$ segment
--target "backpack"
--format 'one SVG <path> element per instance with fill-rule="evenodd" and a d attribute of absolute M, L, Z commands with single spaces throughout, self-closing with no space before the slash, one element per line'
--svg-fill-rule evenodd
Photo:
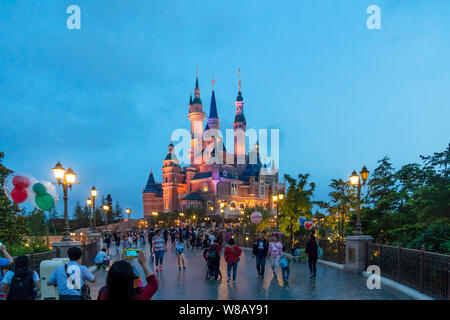
<path fill-rule="evenodd" d="M 289 265 L 289 264 L 285 256 L 282 256 L 282 257 L 279 262 L 281 268 L 283 269 L 288 267 Z"/>
<path fill-rule="evenodd" d="M 216 262 L 217 260 L 217 248 L 213 246 L 209 251 L 208 256 L 208 262 Z"/>
<path fill-rule="evenodd" d="M 36 300 L 36 296 L 35 287 L 33 276 L 33 271 L 28 270 L 24 273 L 18 274 L 16 272 L 11 281 L 10 288 L 7 298 L 7 300 Z"/>

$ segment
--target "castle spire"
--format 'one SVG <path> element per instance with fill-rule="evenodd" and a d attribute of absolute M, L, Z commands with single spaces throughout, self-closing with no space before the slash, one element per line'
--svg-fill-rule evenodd
<path fill-rule="evenodd" d="M 219 118 L 218 116 L 216 103 L 215 94 L 214 88 L 215 82 L 214 78 L 212 78 L 212 92 L 209 116 L 207 122 L 207 127 L 213 129 L 219 129 Z"/>

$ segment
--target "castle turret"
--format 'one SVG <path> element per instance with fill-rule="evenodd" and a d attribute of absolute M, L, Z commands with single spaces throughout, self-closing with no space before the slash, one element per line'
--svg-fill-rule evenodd
<path fill-rule="evenodd" d="M 189 152 L 192 164 L 201 164 L 201 152 L 202 148 L 201 144 L 203 135 L 203 121 L 207 115 L 203 111 L 203 107 L 202 102 L 200 98 L 200 90 L 198 82 L 198 70 L 197 72 L 196 79 L 196 83 L 194 91 L 194 100 L 190 101 L 189 110 L 188 116 L 191 124 L 191 148 L 190 152 Z M 195 154 L 196 150 L 199 154 Z M 200 157 L 200 159 L 197 158 Z"/>
<path fill-rule="evenodd" d="M 171 141 L 168 148 L 168 153 L 166 156 L 162 170 L 163 170 L 163 181 L 162 185 L 163 193 L 163 208 L 164 212 L 170 212 L 178 210 L 177 202 L 178 204 L 178 189 L 180 184 L 184 182 L 183 179 L 183 175 L 177 158 L 174 152 L 174 146 Z"/>
<path fill-rule="evenodd" d="M 235 120 L 233 124 L 234 132 L 235 135 L 234 142 L 236 164 L 241 164 L 245 163 L 245 156 L 246 152 L 245 139 L 246 121 L 243 108 L 244 107 L 244 103 L 241 90 L 240 69 L 239 70 L 239 86 L 238 93 L 235 104 L 236 108 Z"/>

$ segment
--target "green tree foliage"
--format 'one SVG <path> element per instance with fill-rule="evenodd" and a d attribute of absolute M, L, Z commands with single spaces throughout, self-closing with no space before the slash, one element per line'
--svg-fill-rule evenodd
<path fill-rule="evenodd" d="M 301 237 L 306 237 L 307 232 L 303 227 L 301 230 L 298 222 L 299 216 L 304 216 L 308 219 L 312 218 L 312 209 L 314 203 L 312 199 L 315 188 L 315 182 L 308 182 L 310 175 L 308 174 L 299 174 L 297 180 L 286 174 L 285 178 L 288 183 L 288 188 L 286 196 L 280 203 L 279 226 L 280 230 L 286 233 L 286 234 L 290 239 L 291 246 L 294 242 L 294 236 L 296 233 Z"/>
<path fill-rule="evenodd" d="M 25 217 L 22 215 L 18 205 L 9 200 L 6 195 L 3 188 L 4 182 L 9 174 L 11 174 L 13 171 L 7 168 L 2 164 L 4 156 L 4 152 L 0 152 L 0 241 L 9 246 L 13 244 L 17 245 L 23 243 L 26 235 Z"/>
<path fill-rule="evenodd" d="M 56 207 L 52 208 L 54 209 L 51 209 L 48 215 L 47 222 L 49 233 L 50 234 L 56 235 L 62 233 L 64 229 L 64 222 L 63 220 L 57 211 Z"/>
<path fill-rule="evenodd" d="M 34 209 L 29 213 L 25 215 L 25 220 L 26 226 L 29 231 L 29 235 L 34 236 L 42 236 L 46 235 L 47 229 L 47 219 L 46 215 L 44 211 L 38 209 Z"/>
<path fill-rule="evenodd" d="M 449 254 L 450 240 L 449 235 L 450 205 L 450 180 L 449 176 L 450 158 L 450 145 L 444 152 L 435 153 L 431 156 L 421 156 L 422 163 L 406 164 L 396 171 L 393 168 L 387 157 L 379 161 L 379 165 L 369 178 L 367 195 L 364 200 L 365 204 L 361 213 L 363 228 L 363 232 L 374 237 L 375 242 L 397 245 L 414 248 L 424 247 L 430 250 Z"/>
<path fill-rule="evenodd" d="M 87 207 L 83 208 L 80 204 L 78 201 L 75 207 L 74 211 L 72 223 L 74 229 L 84 228 L 89 226 L 89 212 Z"/>

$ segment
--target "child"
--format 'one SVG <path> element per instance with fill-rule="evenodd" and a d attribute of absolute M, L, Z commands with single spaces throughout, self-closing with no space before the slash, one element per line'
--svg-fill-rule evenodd
<path fill-rule="evenodd" d="M 282 252 L 280 256 L 280 261 L 279 259 L 280 266 L 282 273 L 282 277 L 285 285 L 286 284 L 287 286 L 290 273 L 290 269 L 289 265 L 291 262 L 293 258 L 293 256 L 292 255 L 287 253 L 286 251 L 286 247 L 284 245 L 282 248 Z"/>

